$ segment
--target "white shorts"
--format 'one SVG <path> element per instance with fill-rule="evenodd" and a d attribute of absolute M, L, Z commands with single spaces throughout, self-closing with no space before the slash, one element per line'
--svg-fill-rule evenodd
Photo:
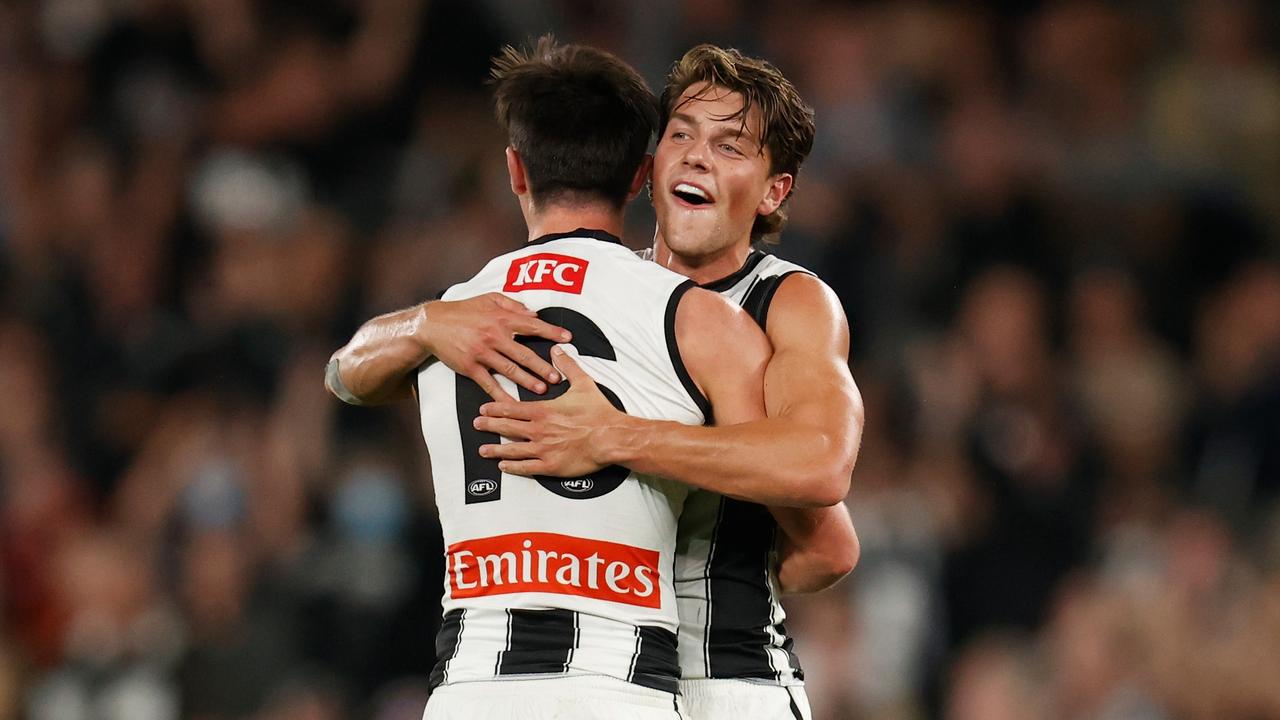
<path fill-rule="evenodd" d="M 688 720 L 678 709 L 675 695 L 604 676 L 577 676 L 571 677 L 537 678 L 456 683 L 437 687 L 429 696 L 423 720 Z"/>
<path fill-rule="evenodd" d="M 784 686 L 731 679 L 697 679 L 681 681 L 680 685 L 683 707 L 691 720 L 812 720 L 811 711 L 803 685 Z"/>

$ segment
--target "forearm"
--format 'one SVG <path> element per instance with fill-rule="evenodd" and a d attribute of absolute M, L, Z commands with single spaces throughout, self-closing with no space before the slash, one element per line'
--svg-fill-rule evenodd
<path fill-rule="evenodd" d="M 799 507 L 821 507 L 840 502 L 848 492 L 850 474 L 845 462 L 847 440 L 832 436 L 828 431 L 780 417 L 721 427 L 693 426 L 670 422 L 651 421 L 628 417 L 620 423 L 599 429 L 603 460 L 628 467 L 637 472 L 664 477 L 740 499 L 767 505 Z"/>
<path fill-rule="evenodd" d="M 777 577 L 782 590 L 788 593 L 801 593 L 816 592 L 830 587 L 854 569 L 860 557 L 860 544 L 846 506 L 842 503 L 835 506 L 813 509 L 771 507 L 770 511 L 778 523 L 780 531 L 779 537 Z"/>
<path fill-rule="evenodd" d="M 422 339 L 425 320 L 424 304 L 379 316 L 365 323 L 346 345 L 335 352 L 331 359 L 326 384 L 335 395 L 341 396 L 333 381 L 334 374 L 357 404 L 379 404 L 407 397 L 413 374 L 432 354 Z"/>

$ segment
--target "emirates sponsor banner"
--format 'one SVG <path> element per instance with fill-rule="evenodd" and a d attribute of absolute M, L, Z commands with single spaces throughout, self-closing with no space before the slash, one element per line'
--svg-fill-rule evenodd
<path fill-rule="evenodd" d="M 457 599 L 516 593 L 537 592 L 579 596 L 649 608 L 658 608 L 662 605 L 657 581 L 660 552 L 623 544 L 551 533 L 532 532 L 511 534 L 468 540 L 451 545 L 447 551 L 448 578 L 452 598 Z"/>

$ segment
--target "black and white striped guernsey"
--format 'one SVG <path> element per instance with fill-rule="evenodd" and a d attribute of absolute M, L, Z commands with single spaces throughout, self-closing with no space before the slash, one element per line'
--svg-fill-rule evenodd
<path fill-rule="evenodd" d="M 679 523 L 675 577 L 681 619 L 679 650 L 683 679 L 720 678 L 742 679 L 786 685 L 802 684 L 803 672 L 784 623 L 785 615 L 776 578 L 776 521 L 764 506 L 725 497 L 716 493 L 696 489 L 689 496 Z M 813 274 L 803 267 L 754 249 L 738 272 L 702 287 L 718 292 L 740 304 L 764 330 L 772 299 L 783 279 L 794 273 Z"/>
<path fill-rule="evenodd" d="M 422 428 L 430 451 L 434 490 L 446 547 L 444 610 L 431 685 L 554 676 L 605 675 L 661 691 L 678 691 L 677 633 L 679 626 L 673 572 L 676 524 L 689 489 L 682 484 L 642 475 L 614 466 L 584 478 L 527 478 L 499 473 L 496 461 L 479 457 L 479 445 L 499 442 L 498 436 L 475 431 L 471 423 L 487 398 L 475 383 L 436 362 L 420 371 L 418 379 Z M 571 330 L 575 357 L 615 405 L 638 417 L 701 424 L 711 410 L 684 368 L 674 337 L 675 309 L 693 282 L 636 256 L 607 233 L 583 230 L 542 238 L 490 262 L 477 276 L 443 294 L 447 301 L 499 290 L 537 311 L 544 320 Z M 564 383 L 537 397 L 501 379 L 508 392 L 528 400 L 553 397 L 565 391 Z M 546 358 L 552 343 L 526 339 L 527 345 Z"/>

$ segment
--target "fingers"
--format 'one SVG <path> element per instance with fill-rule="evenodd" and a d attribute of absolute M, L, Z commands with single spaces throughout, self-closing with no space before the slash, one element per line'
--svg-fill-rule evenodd
<path fill-rule="evenodd" d="M 523 315 L 528 316 L 536 316 L 536 312 L 529 309 L 519 302 L 500 293 L 494 292 L 486 295 L 494 304 L 503 309 Z"/>
<path fill-rule="evenodd" d="M 499 470 L 504 473 L 528 477 L 549 474 L 547 465 L 544 461 L 538 460 L 504 460 L 499 463 Z"/>
<path fill-rule="evenodd" d="M 534 443 L 517 441 L 498 444 L 490 444 L 482 445 L 479 449 L 480 456 L 491 459 L 520 461 L 538 458 Z"/>
<path fill-rule="evenodd" d="M 467 377 L 474 381 L 487 394 L 496 401 L 501 402 L 514 402 L 515 400 L 506 392 L 492 375 L 483 367 L 477 367 L 465 373 Z"/>
<path fill-rule="evenodd" d="M 473 420 L 473 426 L 480 431 L 494 433 L 513 440 L 528 440 L 530 436 L 530 422 L 501 418 L 478 417 Z M 485 447 L 507 448 L 510 443 L 499 446 L 495 445 L 481 446 L 481 456 L 486 457 L 496 457 L 500 455 L 487 455 L 484 451 Z"/>
<path fill-rule="evenodd" d="M 536 318 L 521 318 L 513 321 L 509 327 L 521 335 L 540 337 L 555 342 L 568 342 L 573 337 L 569 331 Z"/>
<path fill-rule="evenodd" d="M 481 364 L 507 378 L 518 385 L 538 394 L 545 393 L 546 385 L 543 381 L 529 373 L 516 362 L 496 351 L 489 351 L 477 359 Z"/>
<path fill-rule="evenodd" d="M 522 367 L 554 384 L 561 381 L 560 375 L 551 364 L 544 360 L 531 349 L 512 340 L 501 349 L 503 353 Z M 545 392 L 546 387 L 533 388 L 526 385 L 525 387 L 540 394 Z"/>
<path fill-rule="evenodd" d="M 507 399 L 481 405 L 480 412 L 482 417 L 495 418 L 505 418 L 528 421 L 534 419 L 537 412 L 536 403 L 532 402 L 528 403 Z"/>
<path fill-rule="evenodd" d="M 552 359 L 556 366 L 568 379 L 571 386 L 583 384 L 594 384 L 593 380 L 564 349 L 559 346 L 555 346 L 551 350 Z"/>

